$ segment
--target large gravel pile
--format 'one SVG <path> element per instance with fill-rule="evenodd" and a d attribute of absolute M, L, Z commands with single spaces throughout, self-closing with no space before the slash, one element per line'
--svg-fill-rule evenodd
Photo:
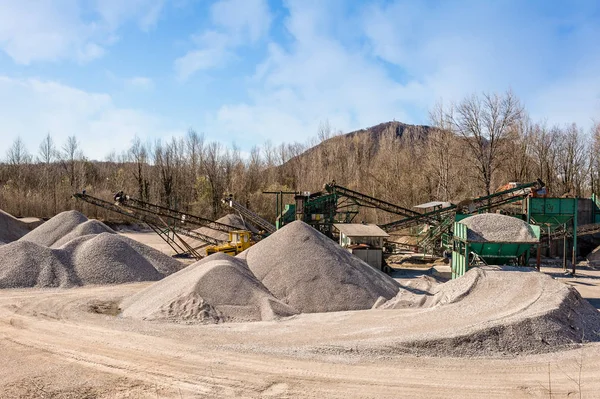
<path fill-rule="evenodd" d="M 462 277 L 439 286 L 431 309 L 419 314 L 412 321 L 417 331 L 420 324 L 439 323 L 435 328 L 441 330 L 434 333 L 423 333 L 399 345 L 404 351 L 424 354 L 462 356 L 549 352 L 562 347 L 588 341 L 600 341 L 600 313 L 573 288 L 558 281 L 549 276 L 529 268 L 499 267 L 473 268 Z M 439 328 L 445 325 L 449 326 L 447 331 Z"/>
<path fill-rule="evenodd" d="M 297 313 L 296 311 L 278 300 L 254 277 L 243 260 L 237 259 L 224 254 L 216 253 L 156 283 L 122 303 L 123 316 L 150 320 L 161 319 L 180 322 L 234 322 L 268 320 Z"/>
<path fill-rule="evenodd" d="M 97 220 L 88 220 L 76 226 L 73 230 L 62 237 L 52 244 L 52 248 L 58 248 L 72 240 L 76 238 L 95 234 L 107 233 L 116 234 L 112 229 L 103 223 Z"/>
<path fill-rule="evenodd" d="M 301 221 L 296 220 L 237 256 L 246 260 L 249 268 L 257 278 L 274 296 L 302 313 L 325 312 L 366 309 L 371 308 L 380 296 L 388 300 L 398 293 L 399 285 L 390 277 L 378 271 L 359 259 L 313 228 Z"/>
<path fill-rule="evenodd" d="M 29 229 L 27 228 L 26 224 L 21 221 L 13 216 L 1 210 L 0 211 L 0 242 L 6 243 L 11 242 L 17 240 L 28 233 Z"/>
<path fill-rule="evenodd" d="M 87 217 L 77 211 L 72 210 L 63 212 L 52 218 L 21 238 L 22 241 L 29 241 L 43 246 L 50 247 L 66 235 L 70 233 L 79 225 L 87 221 L 88 221 Z"/>
<path fill-rule="evenodd" d="M 521 220 L 514 217 L 492 213 L 480 214 L 468 217 L 460 222 L 468 227 L 468 240 L 474 242 L 513 242 L 534 243 L 539 241 L 529 224 Z"/>
<path fill-rule="evenodd" d="M 0 288 L 51 287 L 66 287 L 93 284 L 116 284 L 141 281 L 156 281 L 181 269 L 183 264 L 151 248 L 119 235 L 107 233 L 96 235 L 88 235 L 73 239 L 59 248 L 50 248 L 25 240 L 20 240 L 0 247 Z"/>
<path fill-rule="evenodd" d="M 234 227 L 241 230 L 248 230 L 256 234 L 258 231 L 254 226 L 250 224 L 245 222 L 239 215 L 235 214 L 229 214 L 217 219 L 217 222 Z M 227 232 L 212 229 L 208 227 L 202 227 L 194 230 L 202 234 L 224 242 L 228 241 L 229 236 Z"/>

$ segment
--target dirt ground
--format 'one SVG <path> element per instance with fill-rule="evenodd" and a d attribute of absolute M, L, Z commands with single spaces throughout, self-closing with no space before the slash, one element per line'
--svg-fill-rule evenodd
<path fill-rule="evenodd" d="M 566 351 L 530 356 L 480 358 L 416 357 L 388 350 L 392 343 L 411 335 L 426 332 L 433 335 L 459 329 L 461 324 L 471 322 L 451 317 L 443 323 L 432 322 L 419 309 L 382 310 L 299 315 L 283 321 L 210 325 L 186 325 L 128 320 L 118 316 L 117 304 L 121 299 L 142 289 L 151 283 L 140 283 L 116 286 L 86 287 L 64 290 L 44 289 L 0 290 L 0 398 L 118 398 L 265 397 L 288 398 L 304 397 L 425 398 L 532 398 L 571 397 L 600 398 L 600 343 L 589 344 Z M 576 277 L 563 276 L 560 268 L 547 267 L 542 270 L 575 287 L 598 308 L 600 298 L 600 271 L 587 268 Z M 429 283 L 412 270 L 397 277 L 404 286 L 427 290 Z"/>

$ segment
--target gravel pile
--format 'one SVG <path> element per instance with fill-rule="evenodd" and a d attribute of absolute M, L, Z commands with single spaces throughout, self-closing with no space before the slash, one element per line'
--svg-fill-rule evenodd
<path fill-rule="evenodd" d="M 51 248 L 23 239 L 0 247 L 0 288 L 53 287 L 67 287 L 94 284 L 117 284 L 141 281 L 156 281 L 181 269 L 185 265 L 151 248 L 127 238 L 112 233 L 102 233 L 97 235 L 87 235 L 73 239 L 59 248 Z"/>
<path fill-rule="evenodd" d="M 276 297 L 301 313 L 327 312 L 349 310 L 370 309 L 380 297 L 390 299 L 398 293 L 399 285 L 390 277 L 378 271 L 359 259 L 313 228 L 301 221 L 294 221 L 237 256 L 246 260 L 249 268 L 263 285 Z"/>
<path fill-rule="evenodd" d="M 235 214 L 229 214 L 217 219 L 217 222 L 231 226 L 241 230 L 248 230 L 256 234 L 258 231 L 255 227 L 250 224 L 245 222 L 239 215 Z M 197 232 L 215 239 L 226 242 L 229 237 L 228 233 L 216 230 L 206 227 L 202 227 L 195 230 Z"/>
<path fill-rule="evenodd" d="M 151 320 L 161 319 L 178 322 L 199 323 L 238 322 L 268 320 L 296 314 L 296 311 L 278 300 L 260 283 L 250 271 L 244 261 L 224 254 L 217 253 L 191 265 L 184 269 L 156 283 L 124 301 L 121 305 L 123 316 Z"/>
<path fill-rule="evenodd" d="M 79 225 L 89 220 L 81 212 L 74 211 L 66 211 L 59 214 L 52 218 L 21 238 L 20 240 L 32 242 L 43 246 L 50 247 L 66 235 L 70 233 Z"/>
<path fill-rule="evenodd" d="M 16 241 L 0 247 L 0 288 L 47 287 L 68 287 L 76 285 L 77 279 L 72 270 L 72 268 L 62 252 L 27 241 Z"/>
<path fill-rule="evenodd" d="M 600 313 L 573 288 L 558 281 L 549 276 L 529 268 L 501 267 L 474 268 L 459 279 L 440 285 L 436 294 L 433 307 L 413 320 L 414 324 L 420 324 L 420 316 L 430 321 L 436 320 L 440 325 L 461 322 L 450 330 L 431 334 L 422 334 L 409 342 L 400 343 L 399 348 L 409 353 L 449 356 L 485 356 L 503 354 L 524 354 L 549 352 L 583 342 L 600 341 Z"/>
<path fill-rule="evenodd" d="M 94 234 L 108 233 L 112 234 L 116 234 L 115 231 L 103 223 L 97 220 L 88 220 L 76 226 L 73 230 L 62 237 L 53 243 L 51 247 L 56 248 L 60 247 L 63 245 L 76 238 Z"/>
<path fill-rule="evenodd" d="M 26 225 L 26 224 L 21 221 L 13 216 L 1 210 L 0 211 L 0 242 L 6 243 L 11 242 L 17 240 L 27 234 L 29 230 Z"/>
<path fill-rule="evenodd" d="M 467 237 L 469 241 L 476 242 L 513 242 L 534 243 L 539 241 L 529 224 L 521 220 L 514 217 L 492 213 L 480 214 L 468 217 L 460 222 L 468 227 Z"/>

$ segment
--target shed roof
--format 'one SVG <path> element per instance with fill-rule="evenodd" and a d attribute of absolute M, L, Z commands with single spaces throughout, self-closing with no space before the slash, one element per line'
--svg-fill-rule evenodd
<path fill-rule="evenodd" d="M 337 224 L 334 224 L 334 227 L 340 231 L 340 232 L 349 237 L 389 237 L 389 234 L 388 234 L 378 226 L 374 224 L 358 224 L 341 223 Z"/>

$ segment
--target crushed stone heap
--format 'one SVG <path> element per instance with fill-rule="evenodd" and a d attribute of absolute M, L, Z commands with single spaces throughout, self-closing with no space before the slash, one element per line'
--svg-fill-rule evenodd
<path fill-rule="evenodd" d="M 55 287 L 65 288 L 93 284 L 117 284 L 142 281 L 156 281 L 181 269 L 185 265 L 149 247 L 123 236 L 109 233 L 101 233 L 82 236 L 70 241 L 59 248 L 51 248 L 26 240 L 19 240 L 0 247 L 0 288 Z"/>
<path fill-rule="evenodd" d="M 11 242 L 19 239 L 28 233 L 29 229 L 27 228 L 26 224 L 21 221 L 13 216 L 1 210 L 0 211 L 0 243 L 6 243 Z"/>
<path fill-rule="evenodd" d="M 246 260 L 249 268 L 259 281 L 276 297 L 301 313 L 309 313 L 367 309 L 371 308 L 380 297 L 390 299 L 398 293 L 399 286 L 394 279 L 376 270 L 341 247 L 330 239 L 302 221 L 294 221 L 237 256 Z"/>
<path fill-rule="evenodd" d="M 295 310 L 276 299 L 255 277 L 250 271 L 244 261 L 221 253 L 216 253 L 156 283 L 124 301 L 121 305 L 123 316 L 151 320 L 163 319 L 178 322 L 191 323 L 195 322 L 212 323 L 228 321 L 235 322 L 268 320 L 296 314 Z"/>
<path fill-rule="evenodd" d="M 600 342 L 600 313 L 573 288 L 531 268 L 503 266 L 486 266 L 471 269 L 464 276 L 440 285 L 435 289 L 424 310 L 411 317 L 406 338 L 393 346 L 401 352 L 439 356 L 488 356 L 492 355 L 544 353 L 584 342 Z M 411 334 L 411 329 L 418 333 Z"/>
<path fill-rule="evenodd" d="M 538 240 L 529 224 L 515 217 L 492 213 L 488 213 L 470 216 L 460 221 L 467 226 L 468 230 L 467 235 L 469 241 L 476 242 L 516 242 L 531 243 L 538 242 Z"/>
<path fill-rule="evenodd" d="M 65 236 L 70 233 L 79 225 L 88 221 L 88 218 L 76 210 L 62 212 L 55 216 L 21 238 L 20 240 L 32 242 L 46 247 L 50 247 Z"/>
<path fill-rule="evenodd" d="M 52 244 L 51 248 L 58 248 L 72 240 L 81 237 L 90 235 L 94 235 L 103 233 L 116 234 L 115 231 L 103 223 L 97 220 L 88 220 L 76 226 L 73 230 L 62 237 Z"/>

